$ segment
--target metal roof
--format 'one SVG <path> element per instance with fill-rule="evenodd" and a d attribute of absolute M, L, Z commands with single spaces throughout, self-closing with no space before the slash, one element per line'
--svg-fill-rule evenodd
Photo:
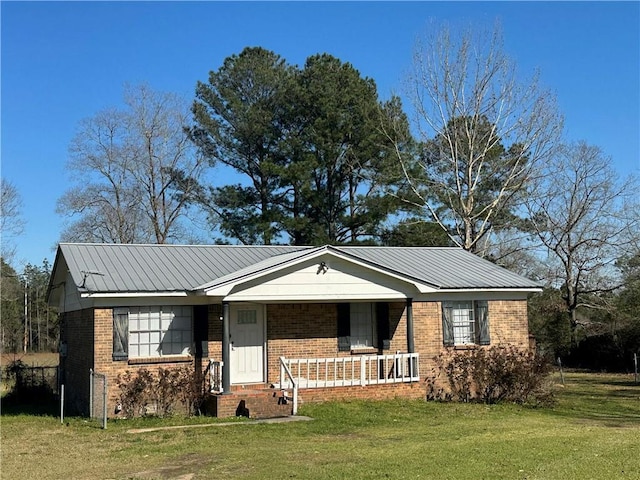
<path fill-rule="evenodd" d="M 292 262 L 302 257 L 325 251 L 442 289 L 492 289 L 539 288 L 538 284 L 459 248 L 451 247 L 404 247 L 334 246 L 316 247 L 282 246 L 180 245 L 82 244 L 62 243 L 59 248 L 54 267 L 54 274 L 59 281 L 61 272 L 56 273 L 62 258 L 77 286 L 84 292 L 127 293 L 190 292 L 255 275 Z"/>
<path fill-rule="evenodd" d="M 172 292 L 193 290 L 198 286 L 278 255 L 304 249 L 306 247 L 276 246 L 230 246 L 224 245 L 204 246 L 112 244 L 80 244 L 62 243 L 59 247 L 55 268 L 59 261 L 58 256 L 62 255 L 77 286 L 88 292 Z"/>
<path fill-rule="evenodd" d="M 441 289 L 478 289 L 495 288 L 499 289 L 516 288 L 540 288 L 539 284 L 458 247 L 374 247 L 342 246 L 334 248 L 347 254 L 375 265 L 435 286 Z"/>

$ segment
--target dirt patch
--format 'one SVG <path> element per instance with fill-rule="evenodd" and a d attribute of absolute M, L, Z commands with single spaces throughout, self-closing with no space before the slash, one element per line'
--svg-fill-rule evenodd
<path fill-rule="evenodd" d="M 168 466 L 163 466 L 155 469 L 151 469 L 131 474 L 131 478 L 143 480 L 161 479 L 164 480 L 191 480 L 197 475 L 193 472 L 201 471 L 203 465 L 207 465 L 210 460 L 210 457 L 198 454 L 187 454 L 172 460 L 172 465 Z"/>
<path fill-rule="evenodd" d="M 305 416 L 291 416 L 289 417 L 282 417 L 261 419 L 237 422 L 227 422 L 204 424 L 186 425 L 182 425 L 162 427 L 156 427 L 133 429 L 127 430 L 127 433 L 134 434 L 146 433 L 167 430 L 186 429 L 215 427 L 224 427 L 236 425 L 253 425 L 260 424 L 285 423 L 301 421 L 309 421 L 313 418 Z"/>

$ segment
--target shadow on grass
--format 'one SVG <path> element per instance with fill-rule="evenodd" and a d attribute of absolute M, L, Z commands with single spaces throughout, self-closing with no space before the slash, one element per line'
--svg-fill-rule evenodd
<path fill-rule="evenodd" d="M 2 396 L 1 402 L 2 404 L 2 415 L 24 415 L 47 416 L 54 416 L 60 414 L 60 398 L 51 389 L 48 385 L 24 386 L 16 383 L 11 390 Z"/>
<path fill-rule="evenodd" d="M 635 383 L 626 376 L 616 376 L 608 374 L 573 374 L 567 376 L 566 386 L 557 388 L 558 405 L 550 411 L 552 415 L 567 418 L 571 418 L 579 422 L 595 423 L 610 427 L 625 427 L 636 428 L 640 427 L 640 385 Z"/>
<path fill-rule="evenodd" d="M 55 396 L 27 397 L 10 393 L 1 398 L 1 416 L 12 415 L 51 416 L 59 416 L 60 411 L 59 402 Z"/>

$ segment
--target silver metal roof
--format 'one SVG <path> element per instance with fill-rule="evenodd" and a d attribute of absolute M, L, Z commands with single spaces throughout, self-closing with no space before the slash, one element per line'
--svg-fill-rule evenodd
<path fill-rule="evenodd" d="M 435 286 L 441 289 L 532 288 L 539 288 L 540 284 L 508 270 L 458 247 L 360 247 L 342 246 L 334 248 L 347 254 L 389 270 Z"/>
<path fill-rule="evenodd" d="M 538 284 L 459 248 L 441 247 L 367 247 L 343 246 L 307 247 L 285 246 L 175 245 L 91 244 L 62 243 L 59 247 L 54 266 L 53 284 L 62 280 L 60 269 L 65 262 L 75 283 L 82 291 L 106 293 L 141 292 L 191 292 L 263 272 L 319 251 L 325 251 L 356 260 L 383 270 L 428 284 L 440 289 L 494 289 L 539 288 Z"/>
<path fill-rule="evenodd" d="M 112 244 L 75 244 L 66 243 L 60 244 L 54 267 L 54 274 L 62 256 L 77 286 L 84 286 L 84 290 L 90 292 L 165 292 L 190 291 L 201 285 L 278 255 L 306 248 L 304 247 L 278 246 L 230 246 L 224 245 L 204 246 Z"/>

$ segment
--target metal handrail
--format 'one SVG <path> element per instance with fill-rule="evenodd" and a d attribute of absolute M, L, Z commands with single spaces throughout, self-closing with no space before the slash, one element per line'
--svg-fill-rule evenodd
<path fill-rule="evenodd" d="M 211 359 L 210 358 L 207 370 L 209 375 L 210 385 L 210 392 L 215 393 L 223 393 L 222 378 L 222 370 L 223 362 Z"/>
<path fill-rule="evenodd" d="M 280 385 L 283 386 L 284 382 L 285 373 L 291 383 L 292 389 L 292 395 L 293 403 L 292 414 L 297 416 L 298 404 L 298 386 L 286 361 L 285 357 L 280 357 L 280 363 L 281 369 L 280 378 Z"/>

